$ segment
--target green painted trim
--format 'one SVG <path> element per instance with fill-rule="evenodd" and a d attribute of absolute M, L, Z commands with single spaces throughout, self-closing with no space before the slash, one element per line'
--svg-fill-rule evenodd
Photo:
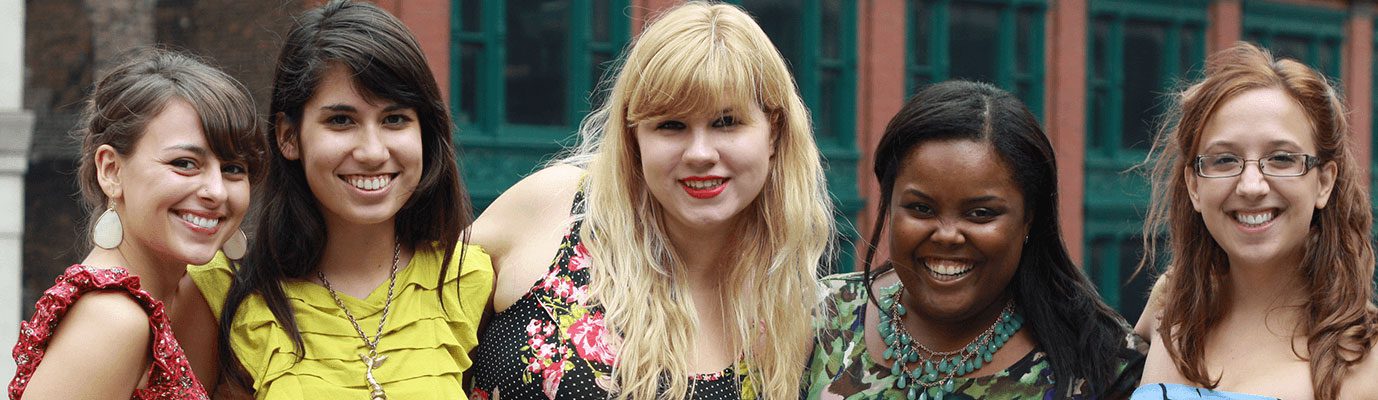
<path fill-rule="evenodd" d="M 1329 9 L 1313 6 L 1258 0 L 1244 0 L 1242 4 L 1243 12 L 1243 28 L 1246 36 L 1254 32 L 1263 32 L 1308 37 L 1322 36 L 1335 39 L 1343 39 L 1344 22 L 1349 18 L 1346 11 Z"/>

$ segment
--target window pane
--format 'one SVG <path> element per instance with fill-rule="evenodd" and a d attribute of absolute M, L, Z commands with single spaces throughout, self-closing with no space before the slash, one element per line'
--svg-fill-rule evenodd
<path fill-rule="evenodd" d="M 826 58 L 835 59 L 839 57 L 840 42 L 842 38 L 841 25 L 841 0 L 824 0 L 822 3 L 823 6 L 822 13 L 823 20 L 822 25 L 823 30 L 821 40 L 822 55 Z"/>
<path fill-rule="evenodd" d="M 951 39 L 950 44 L 951 64 L 950 77 L 992 83 L 997 82 L 997 68 L 996 63 L 998 47 L 999 19 L 1000 7 L 985 4 L 953 3 L 950 9 Z"/>
<path fill-rule="evenodd" d="M 593 40 L 601 42 L 608 41 L 610 29 L 609 18 L 609 4 L 610 0 L 592 0 L 592 32 Z"/>
<path fill-rule="evenodd" d="M 1107 19 L 1097 19 L 1094 24 L 1092 42 L 1092 53 L 1088 61 L 1092 67 L 1092 79 L 1099 80 L 1103 80 L 1107 78 L 1108 62 L 1107 52 L 1109 47 L 1110 33 L 1110 28 L 1114 21 Z"/>
<path fill-rule="evenodd" d="M 1030 42 L 1035 35 L 1041 35 L 1041 32 L 1035 32 L 1035 23 L 1045 16 L 1032 10 L 1025 10 L 1018 13 L 1017 24 L 1015 37 L 1016 43 L 1015 71 L 1022 73 L 1030 70 L 1029 62 L 1041 62 L 1041 60 L 1034 58 L 1036 54 L 1040 54 L 1042 49 L 1035 49 Z"/>
<path fill-rule="evenodd" d="M 819 97 L 819 109 L 814 111 L 815 125 L 815 136 L 822 141 L 832 140 L 836 141 L 839 135 L 836 115 L 839 111 L 834 96 L 825 94 Z M 839 82 L 837 70 L 825 69 L 820 72 L 820 86 L 824 93 L 838 93 L 839 88 L 835 88 Z"/>
<path fill-rule="evenodd" d="M 909 1 L 910 9 L 913 10 L 911 23 L 914 29 L 910 33 L 911 56 L 913 61 L 920 66 L 930 66 L 928 43 L 928 39 L 931 35 L 932 11 L 923 1 Z"/>
<path fill-rule="evenodd" d="M 1306 38 L 1284 35 L 1277 35 L 1272 38 L 1268 47 L 1277 58 L 1290 58 L 1311 66 L 1315 67 L 1314 60 L 1308 59 L 1308 50 L 1309 44 Z"/>
<path fill-rule="evenodd" d="M 1136 323 L 1138 317 L 1142 314 L 1145 303 L 1152 286 L 1153 277 L 1155 270 L 1147 269 L 1136 276 L 1135 272 L 1143 255 L 1143 247 L 1142 236 L 1136 235 L 1120 241 L 1119 277 L 1120 285 L 1119 305 L 1110 305 L 1117 309 L 1132 324 Z M 1160 255 L 1166 249 L 1160 237 L 1158 244 Z"/>
<path fill-rule="evenodd" d="M 459 3 L 461 23 L 461 31 L 466 32 L 478 32 L 482 31 L 481 21 L 483 20 L 481 13 L 481 0 L 460 0 Z"/>
<path fill-rule="evenodd" d="M 793 73 L 797 74 L 800 46 L 800 39 L 798 35 L 801 18 L 800 11 L 802 7 L 799 0 L 742 0 L 741 6 L 752 15 L 773 43 L 786 59 Z"/>
<path fill-rule="evenodd" d="M 506 69 L 504 74 L 506 82 L 506 122 L 517 124 L 565 126 L 567 78 L 566 68 L 567 48 L 565 38 L 569 36 L 569 0 L 538 0 L 507 9 Z"/>
<path fill-rule="evenodd" d="M 609 76 L 605 76 L 612 65 L 611 58 L 607 54 L 601 53 L 594 53 L 592 56 L 592 81 L 588 87 L 592 88 L 592 92 L 586 97 L 587 102 L 581 110 L 582 112 L 587 113 L 602 103 L 606 96 L 606 89 L 610 89 L 611 83 L 613 77 Z M 599 86 L 604 82 L 608 82 L 608 88 Z"/>
<path fill-rule="evenodd" d="M 1316 69 L 1326 74 L 1331 79 L 1336 81 L 1331 84 L 1339 84 L 1338 80 L 1339 76 L 1338 72 L 1339 68 L 1335 61 L 1338 50 L 1338 44 L 1331 41 L 1326 41 L 1321 45 L 1317 47 L 1317 61 L 1313 64 Z"/>
<path fill-rule="evenodd" d="M 459 81 L 459 114 L 454 117 L 456 125 L 467 125 L 475 123 L 477 92 L 478 61 L 482 54 L 482 45 L 466 43 L 461 46 Z"/>
<path fill-rule="evenodd" d="M 1123 91 L 1124 105 L 1121 124 L 1121 147 L 1146 150 L 1151 147 L 1153 135 L 1153 122 L 1161 112 L 1159 95 L 1161 91 L 1163 55 L 1167 49 L 1165 45 L 1166 25 L 1137 21 L 1128 21 L 1125 25 L 1125 33 L 1123 68 Z"/>

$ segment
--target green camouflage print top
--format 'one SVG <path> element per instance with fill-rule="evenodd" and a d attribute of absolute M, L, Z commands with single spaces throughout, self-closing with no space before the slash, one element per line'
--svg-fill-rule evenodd
<path fill-rule="evenodd" d="M 818 332 L 809 367 L 804 376 L 803 397 L 809 399 L 843 399 L 847 400 L 878 399 L 904 399 L 908 392 L 895 388 L 890 368 L 877 364 L 868 353 L 863 333 L 867 300 L 860 272 L 833 275 L 823 279 L 829 296 L 815 325 Z M 1008 368 L 991 375 L 969 378 L 955 378 L 955 392 L 944 396 L 945 400 L 986 399 L 1052 399 L 1055 386 L 1050 363 L 1043 351 L 1035 349 Z M 1111 398 L 1127 398 L 1137 385 L 1142 366 L 1141 341 L 1130 335 L 1119 369 Z M 1083 393 L 1085 381 L 1077 381 L 1069 399 L 1088 400 L 1096 397 Z"/>

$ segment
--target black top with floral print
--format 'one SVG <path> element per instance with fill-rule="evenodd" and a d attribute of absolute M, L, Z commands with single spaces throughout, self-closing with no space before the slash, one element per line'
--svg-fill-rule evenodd
<path fill-rule="evenodd" d="M 613 386 L 611 370 L 616 358 L 616 337 L 604 324 L 602 306 L 586 305 L 589 281 L 589 254 L 578 236 L 583 219 L 577 218 L 568 228 L 549 271 L 521 298 L 507 309 L 495 315 L 481 336 L 475 365 L 476 385 L 472 394 L 473 399 L 606 399 Z M 754 397 L 750 383 L 730 367 L 720 372 L 693 376 L 693 399 L 741 399 Z M 584 197 L 581 191 L 575 197 L 572 215 L 582 215 Z"/>

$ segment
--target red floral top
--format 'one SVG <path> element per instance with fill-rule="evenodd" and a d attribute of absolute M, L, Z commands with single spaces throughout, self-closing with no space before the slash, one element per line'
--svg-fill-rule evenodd
<path fill-rule="evenodd" d="M 583 220 L 575 220 L 564 237 L 547 274 L 533 285 L 529 292 L 507 309 L 495 315 L 486 330 L 481 333 L 475 365 L 476 385 L 471 394 L 472 399 L 607 399 L 613 388 L 611 370 L 616 361 L 620 340 L 604 323 L 604 309 L 600 306 L 587 304 L 590 261 L 588 252 L 580 238 L 579 231 Z M 729 367 L 719 372 L 692 376 L 692 399 L 750 399 L 756 396 L 748 378 Z M 582 191 L 575 196 L 574 215 L 582 214 L 583 196 Z"/>
<path fill-rule="evenodd" d="M 17 365 L 17 372 L 9 387 L 9 397 L 14 400 L 21 398 L 34 372 L 44 357 L 47 345 L 57 327 L 71 306 L 83 295 L 91 291 L 108 290 L 124 290 L 148 312 L 150 328 L 153 332 L 152 361 L 148 373 L 147 387 L 133 391 L 131 399 L 209 399 L 202 385 L 194 375 L 182 349 L 174 337 L 171 324 L 162 303 L 140 288 L 139 278 L 120 268 L 107 269 L 73 265 L 57 278 L 55 285 L 44 292 L 35 305 L 36 311 L 29 321 L 21 323 L 19 339 L 12 353 Z"/>

